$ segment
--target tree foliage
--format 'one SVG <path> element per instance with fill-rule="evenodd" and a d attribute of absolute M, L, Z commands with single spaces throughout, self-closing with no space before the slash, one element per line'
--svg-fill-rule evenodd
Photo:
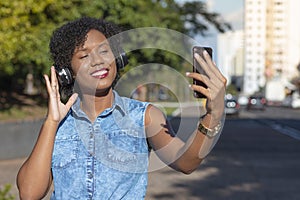
<path fill-rule="evenodd" d="M 9 184 L 7 184 L 3 186 L 0 186 L 0 200 L 13 200 L 15 199 L 14 194 L 13 196 L 10 192 L 12 186 Z"/>
<path fill-rule="evenodd" d="M 222 32 L 229 28 L 229 25 L 220 21 L 217 13 L 208 13 L 204 3 L 200 1 L 191 2 L 183 4 L 176 3 L 174 0 L 107 0 L 98 1 L 94 0 L 32 0 L 2 0 L 0 3 L 0 43 L 1 47 L 0 56 L 0 77 L 2 81 L 0 87 L 2 89 L 10 89 L 5 85 L 23 84 L 27 73 L 32 73 L 37 81 L 43 73 L 48 72 L 51 61 L 49 58 L 48 45 L 50 37 L 54 29 L 67 21 L 75 19 L 81 16 L 90 16 L 107 19 L 120 25 L 126 30 L 141 27 L 161 27 L 176 30 L 185 34 L 203 34 L 209 31 L 206 23 L 210 23 Z M 178 64 L 179 60 L 170 53 L 157 50 L 148 50 L 147 52 L 143 51 L 135 53 L 136 58 L 131 58 L 133 63 L 138 63 L 142 60 L 150 60 L 154 57 L 161 61 L 163 60 L 169 63 Z"/>

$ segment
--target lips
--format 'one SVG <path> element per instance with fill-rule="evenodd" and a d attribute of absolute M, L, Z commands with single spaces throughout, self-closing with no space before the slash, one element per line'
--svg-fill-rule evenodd
<path fill-rule="evenodd" d="M 109 72 L 110 71 L 106 68 L 102 68 L 102 69 L 94 71 L 90 74 L 91 76 L 98 79 L 102 79 L 108 76 Z"/>

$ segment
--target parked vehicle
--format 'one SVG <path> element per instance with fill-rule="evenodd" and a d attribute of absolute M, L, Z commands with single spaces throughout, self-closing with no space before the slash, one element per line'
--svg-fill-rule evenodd
<path fill-rule="evenodd" d="M 239 95 L 238 100 L 239 105 L 242 106 L 246 106 L 248 102 L 248 96 L 243 95 Z"/>
<path fill-rule="evenodd" d="M 234 98 L 230 99 L 225 99 L 225 113 L 229 115 L 238 115 L 239 113 L 240 106 L 236 99 L 232 99 Z"/>
<path fill-rule="evenodd" d="M 248 99 L 247 110 L 254 109 L 265 110 L 265 109 L 267 102 L 266 98 L 262 96 L 250 96 Z"/>
<path fill-rule="evenodd" d="M 277 105 L 284 100 L 285 96 L 285 89 L 286 85 L 284 81 L 280 79 L 274 79 L 276 80 L 268 81 L 266 84 L 264 97 L 265 97 L 268 103 L 268 105 Z"/>
<path fill-rule="evenodd" d="M 296 108 L 300 108 L 300 96 L 298 92 L 294 92 L 293 94 L 288 96 L 283 100 L 282 105 L 285 107 Z"/>

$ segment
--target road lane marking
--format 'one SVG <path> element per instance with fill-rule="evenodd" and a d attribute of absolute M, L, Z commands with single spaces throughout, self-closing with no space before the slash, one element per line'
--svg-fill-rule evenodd
<path fill-rule="evenodd" d="M 272 129 L 277 131 L 281 133 L 289 136 L 295 139 L 300 140 L 300 130 L 294 128 L 281 124 L 276 121 L 268 120 L 258 120 L 261 122 L 267 125 L 272 128 Z"/>

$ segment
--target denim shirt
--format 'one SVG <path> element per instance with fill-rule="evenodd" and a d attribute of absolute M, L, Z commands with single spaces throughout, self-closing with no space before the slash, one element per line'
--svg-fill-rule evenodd
<path fill-rule="evenodd" d="M 147 173 L 148 167 L 149 150 L 146 139 L 144 119 L 146 109 L 149 104 L 124 97 L 120 97 L 114 90 L 114 102 L 112 107 L 107 109 L 98 116 L 93 124 L 91 123 L 86 115 L 80 108 L 80 99 L 78 98 L 59 127 L 56 135 L 52 159 L 52 170 L 54 186 L 54 191 L 51 197 L 52 200 L 91 199 L 99 200 L 118 199 L 144 199 L 146 192 L 148 177 Z"/>

